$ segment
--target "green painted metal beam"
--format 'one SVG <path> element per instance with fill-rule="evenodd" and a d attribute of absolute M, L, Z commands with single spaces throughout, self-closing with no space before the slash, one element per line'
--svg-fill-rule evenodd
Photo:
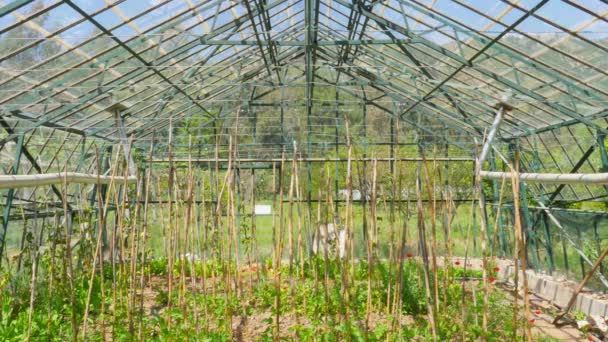
<path fill-rule="evenodd" d="M 569 75 L 565 75 L 559 70 L 552 67 L 541 61 L 535 60 L 530 60 L 527 56 L 500 42 L 493 46 L 494 54 L 497 55 L 503 54 L 520 62 L 526 66 L 553 79 L 553 82 L 558 81 L 582 93 L 586 97 L 594 98 L 600 101 L 604 99 L 603 95 L 588 88 L 583 88 L 586 84 L 582 81 L 577 79 L 571 80 Z M 416 5 L 419 1 L 415 1 L 396 0 L 414 10 L 422 13 L 430 18 L 439 22 L 456 30 L 460 30 L 463 28 L 468 31 L 474 30 L 474 28 L 452 18 L 437 13 L 436 9 L 430 9 L 420 5 Z M 471 38 L 482 44 L 486 44 L 491 41 L 490 37 L 484 37 L 482 33 L 471 35 Z M 538 76 L 523 72 L 528 76 L 538 79 Z"/>
<path fill-rule="evenodd" d="M 110 81 L 106 86 L 98 92 L 90 93 L 78 99 L 80 103 L 70 104 L 61 107 L 59 111 L 45 117 L 34 124 L 30 129 L 39 127 L 60 117 L 81 106 L 81 104 L 92 100 L 99 97 L 104 94 L 110 92 L 112 88 L 123 85 L 146 73 L 148 69 L 140 69 L 127 73 L 123 77 Z M 200 41 L 205 39 L 200 37 L 172 50 L 157 60 L 155 64 L 159 65 L 187 52 L 200 45 Z M 241 17 L 226 24 L 205 36 L 206 39 L 213 38 L 225 33 L 234 28 L 240 27 L 247 19 Z M 109 54 L 105 56 L 104 61 L 114 58 L 120 57 L 119 49 L 115 49 L 113 54 Z M 273 8 L 288 0 L 278 0 L 266 6 L 267 9 Z M 67 80 L 63 79 L 50 86 L 57 86 Z M 207 5 L 207 7 L 219 2 L 219 0 L 211 4 Z"/>
<path fill-rule="evenodd" d="M 419 36 L 395 23 L 377 15 L 363 8 L 355 6 L 343 0 L 334 0 L 347 8 L 352 8 L 369 17 L 377 23 L 385 26 L 410 38 L 420 38 Z M 512 89 L 535 100 L 539 101 L 546 102 L 544 97 L 536 93 L 530 91 L 526 88 L 506 78 L 484 68 L 478 67 L 475 70 L 487 77 L 491 78 Z M 608 131 L 570 109 L 555 103 L 546 103 L 546 105 L 556 111 L 579 121 L 597 129 L 600 129 L 607 133 Z M 468 60 L 429 40 L 422 40 L 421 44 L 458 62 L 465 66 L 473 66 Z"/>
<path fill-rule="evenodd" d="M 204 60 L 196 63 L 196 65 L 190 67 L 188 71 L 184 77 L 180 82 L 189 83 L 190 80 L 198 78 L 201 76 L 196 74 L 202 67 L 204 65 L 206 65 L 209 60 L 217 54 L 221 46 L 217 46 L 210 54 L 208 54 Z M 280 34 L 275 36 L 277 39 L 281 39 L 285 36 L 289 35 L 290 31 L 285 31 Z M 216 75 L 216 72 L 205 72 L 203 76 L 211 77 Z M 236 58 L 242 58 L 244 54 L 248 53 L 249 51 L 243 50 Z M 247 74 L 249 78 L 257 76 L 257 73 L 252 72 L 248 72 Z M 185 90 L 195 86 L 196 82 L 192 85 L 189 85 L 183 88 Z M 210 97 L 211 92 L 209 92 L 203 96 L 206 98 Z M 248 79 L 241 78 L 239 82 L 244 83 Z M 96 133 L 106 128 L 101 128 L 92 132 Z M 283 19 L 277 24 L 280 24 L 288 19 Z M 201 101 L 200 96 L 197 96 L 197 101 Z M 220 71 L 224 71 L 229 67 L 225 67 Z M 297 27 L 302 25 L 298 25 L 292 29 L 296 30 Z M 272 85 L 272 82 L 269 82 L 269 85 Z M 128 113 L 134 115 L 137 113 Z M 212 33 L 206 36 L 210 36 L 213 32 Z M 219 52 L 224 52 L 224 50 Z M 217 89 L 212 90 L 216 91 Z M 210 117 L 213 115 L 209 115 Z"/>
<path fill-rule="evenodd" d="M 526 66 L 574 88 L 586 96 L 601 100 L 603 99 L 601 95 L 597 94 L 589 89 L 584 88 L 579 84 L 573 82 L 561 72 L 541 61 L 528 59 L 528 57 L 520 52 L 515 50 L 511 47 L 499 42 L 493 46 L 493 50 L 497 50 L 493 54 L 498 55 L 503 54 L 520 62 Z M 469 26 L 465 23 L 437 13 L 435 9 L 430 9 L 420 5 L 415 5 L 419 3 L 417 0 L 396 0 L 416 11 L 420 12 L 432 19 L 437 21 L 456 30 L 475 31 L 474 27 Z M 481 33 L 470 36 L 481 44 L 487 44 L 490 40 L 489 36 L 484 37 Z M 585 85 L 583 81 L 575 79 L 575 81 Z"/>
<path fill-rule="evenodd" d="M 476 59 L 484 54 L 484 52 L 490 48 L 499 40 L 534 13 L 542 8 L 549 0 L 542 0 L 524 14 L 484 46 L 468 59 L 449 75 L 445 78 L 419 100 L 414 103 L 404 110 L 401 115 L 405 115 L 419 104 L 424 101 L 428 100 L 432 95 L 435 92 L 439 90 L 450 80 L 454 77 L 467 66 L 472 66 Z"/>
<path fill-rule="evenodd" d="M 455 146 L 459 148 L 466 153 L 473 155 L 474 152 L 472 148 L 458 142 L 452 141 L 446 138 L 442 135 L 437 135 L 437 133 L 432 130 L 420 125 L 416 122 L 408 119 L 398 118 L 396 112 L 376 102 L 371 101 L 367 101 L 358 94 L 348 89 L 342 89 L 342 91 L 371 105 L 387 113 L 392 116 L 394 116 L 404 122 L 415 127 L 428 134 L 434 135 L 441 139 L 445 140 L 445 142 L 451 145 Z M 386 90 L 378 88 L 377 90 L 381 91 L 386 93 L 388 97 L 395 98 L 398 102 L 405 99 L 396 94 Z M 346 70 L 344 73 L 356 79 L 359 76 L 352 75 Z M 463 128 L 451 127 L 459 131 Z M 326 80 L 321 76 L 316 76 L 323 80 Z"/>
<path fill-rule="evenodd" d="M 315 45 L 322 46 L 343 46 L 374 45 L 412 44 L 415 43 L 420 43 L 421 39 L 345 39 L 343 40 L 325 40 L 317 41 Z M 241 46 L 267 46 L 271 45 L 282 46 L 299 46 L 303 47 L 306 46 L 306 41 L 296 40 L 270 40 L 272 41 L 265 40 L 260 42 L 248 40 L 202 40 L 200 45 Z"/>
<path fill-rule="evenodd" d="M 390 97 L 400 102 L 409 102 L 418 97 L 418 95 L 414 94 L 403 88 L 364 69 L 349 63 L 347 63 L 349 68 L 363 78 L 373 81 L 379 81 L 390 87 L 384 92 Z M 454 129 L 465 132 L 468 134 L 474 133 L 467 130 L 463 130 L 463 126 L 474 128 L 470 124 L 465 122 L 454 113 L 446 109 L 431 102 L 425 102 L 424 105 L 444 114 L 459 122 L 463 125 L 462 127 L 451 123 L 448 123 L 436 116 L 433 116 L 447 126 L 448 126 Z M 328 55 L 328 61 L 334 57 L 325 50 L 319 50 Z M 397 93 L 401 94 L 403 96 L 396 96 Z"/>
<path fill-rule="evenodd" d="M 540 128 L 531 130 L 529 130 L 525 133 L 517 135 L 512 136 L 513 139 L 517 138 L 521 138 L 542 133 L 570 126 L 581 123 L 577 118 L 572 120 L 567 120 L 563 121 Z M 608 109 L 603 109 L 591 115 L 587 115 L 584 117 L 588 120 L 594 120 L 602 118 L 608 116 Z"/>
<path fill-rule="evenodd" d="M 252 30 L 253 30 L 256 41 L 258 47 L 263 61 L 268 74 L 269 78 L 271 78 L 273 73 L 272 73 L 269 61 L 267 59 L 265 50 L 261 42 L 262 40 L 258 31 L 256 22 L 255 21 L 255 17 L 252 13 L 251 7 L 250 5 L 250 1 L 245 1 L 244 4 L 247 10 L 247 13 L 252 25 L 251 26 Z M 277 72 L 277 76 L 280 83 L 280 76 L 278 70 L 274 70 Z"/>
<path fill-rule="evenodd" d="M 192 104 L 188 103 L 177 108 L 173 110 L 169 113 L 165 119 L 165 122 L 153 121 L 145 124 L 141 126 L 136 129 L 132 130 L 127 133 L 128 136 L 137 135 L 144 131 L 149 130 L 159 125 L 166 125 L 170 117 L 178 114 L 176 113 L 182 113 L 188 109 L 192 108 Z M 264 66 L 259 66 L 259 67 L 245 74 L 231 83 L 237 84 L 243 80 L 248 79 L 246 78 L 251 77 L 264 69 Z M 225 85 L 222 87 L 215 88 L 213 93 L 209 93 L 202 99 L 197 101 L 209 100 L 212 97 L 219 91 L 226 89 L 237 88 L 236 86 L 232 85 Z M 278 61 L 282 61 L 291 57 L 295 54 L 298 54 L 299 50 L 291 50 L 284 53 L 278 57 Z M 215 120 L 215 116 L 211 115 L 212 120 Z"/>
<path fill-rule="evenodd" d="M 110 31 L 97 20 L 91 16 L 77 5 L 70 0 L 64 0 L 65 3 L 77 12 L 113 40 L 120 46 L 128 52 L 140 62 L 153 71 L 156 75 L 162 79 L 178 92 L 185 96 L 189 100 L 191 101 L 204 112 L 209 113 L 206 109 L 198 104 L 193 98 L 180 87 L 174 83 L 162 73 L 151 63 L 145 60 L 140 54 L 135 51 L 119 38 Z"/>
<path fill-rule="evenodd" d="M 475 101 L 466 102 L 468 112 L 474 107 L 479 115 L 474 115 L 470 118 L 476 118 L 479 120 L 483 121 L 485 120 L 478 118 L 489 111 L 493 112 L 495 109 L 480 101 Z M 372 49 L 370 49 L 365 51 L 366 55 L 379 59 L 378 62 L 381 62 L 383 66 L 392 66 L 398 70 L 403 66 L 396 65 L 387 59 L 385 55 Z M 461 121 L 464 125 L 471 126 L 473 125 L 470 121 L 465 119 L 470 115 L 464 115 L 462 110 L 460 110 L 460 106 L 455 105 L 453 100 L 449 102 L 459 111 L 458 114 L 454 113 L 446 108 L 444 109 L 449 111 L 454 119 Z M 442 92 L 446 95 L 449 95 L 448 101 L 449 99 L 462 97 L 462 94 L 454 92 L 448 88 L 444 88 Z M 417 78 L 421 76 L 418 72 L 414 72 L 406 68 L 405 72 L 412 75 L 412 77 Z M 504 121 L 506 121 L 514 127 L 517 128 L 518 126 L 514 121 L 509 119 Z M 404 79 L 399 79 L 399 81 L 409 84 L 408 86 L 416 87 L 416 84 L 412 85 Z M 373 82 L 370 80 L 370 85 L 374 83 L 378 84 L 382 84 L 384 83 L 376 79 Z M 422 96 L 418 94 L 412 94 L 412 99 L 418 99 Z M 488 125 L 491 123 L 488 118 L 484 122 Z M 484 125 L 477 129 L 482 129 L 486 127 L 486 125 Z M 378 75 L 374 74 L 375 79 L 379 77 Z M 479 136 L 483 134 L 478 132 Z M 524 129 L 519 128 L 524 132 Z"/>

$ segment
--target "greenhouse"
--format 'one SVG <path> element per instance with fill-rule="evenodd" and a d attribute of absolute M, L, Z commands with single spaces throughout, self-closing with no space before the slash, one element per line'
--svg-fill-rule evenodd
<path fill-rule="evenodd" d="M 2 0 L 0 12 L 0 341 L 608 341 L 608 150 L 608 1 L 596 0 Z"/>

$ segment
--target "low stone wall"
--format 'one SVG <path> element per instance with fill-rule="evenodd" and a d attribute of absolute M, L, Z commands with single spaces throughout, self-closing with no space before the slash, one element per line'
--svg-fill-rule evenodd
<path fill-rule="evenodd" d="M 537 273 L 532 270 L 526 270 L 529 290 L 538 296 L 561 308 L 565 307 L 572 296 L 577 285 L 576 283 L 544 274 Z M 604 317 L 608 316 L 608 303 L 607 296 L 596 292 L 587 291 L 583 290 L 578 296 L 575 304 L 572 309 L 581 311 L 589 316 L 596 315 Z M 498 280 L 513 284 L 515 271 L 515 268 L 512 261 L 506 260 L 497 260 L 497 264 L 500 269 L 497 276 Z M 520 272 L 519 286 L 522 286 L 522 272 Z"/>

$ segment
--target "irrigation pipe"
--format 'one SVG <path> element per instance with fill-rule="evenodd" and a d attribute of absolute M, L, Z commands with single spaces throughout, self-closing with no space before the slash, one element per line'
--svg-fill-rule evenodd
<path fill-rule="evenodd" d="M 518 173 L 518 177 L 520 181 L 524 181 L 529 183 L 560 184 L 603 185 L 608 184 L 608 173 L 599 173 L 587 174 L 575 173 L 571 174 L 555 173 Z M 480 175 L 482 178 L 489 179 L 501 180 L 505 178 L 509 178 L 509 172 L 480 171 Z"/>
<path fill-rule="evenodd" d="M 59 184 L 63 182 L 85 184 L 97 184 L 98 182 L 102 184 L 110 184 L 112 177 L 110 176 L 99 175 L 71 172 L 60 172 L 58 173 L 54 173 L 30 175 L 0 175 L 0 189 L 21 188 L 32 187 L 55 184 Z M 137 183 L 137 176 L 129 176 L 127 177 L 114 177 L 114 180 L 120 182 L 125 182 L 131 184 Z"/>

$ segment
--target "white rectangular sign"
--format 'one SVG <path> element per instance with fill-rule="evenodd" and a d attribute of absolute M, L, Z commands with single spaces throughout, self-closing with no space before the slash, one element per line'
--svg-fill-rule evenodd
<path fill-rule="evenodd" d="M 256 215 L 267 216 L 272 214 L 272 206 L 270 205 L 255 205 L 255 213 Z"/>

